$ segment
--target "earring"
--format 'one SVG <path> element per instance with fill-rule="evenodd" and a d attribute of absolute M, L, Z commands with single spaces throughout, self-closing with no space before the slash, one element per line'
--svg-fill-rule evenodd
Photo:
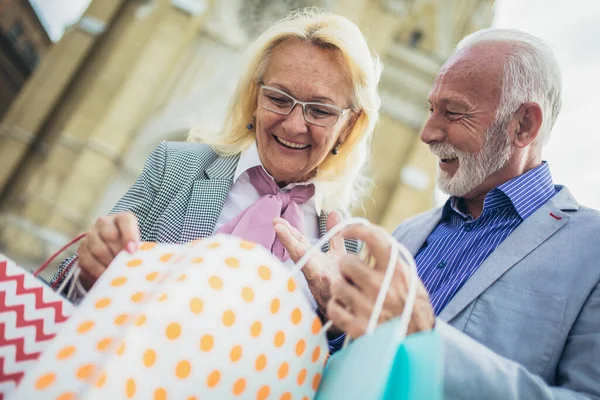
<path fill-rule="evenodd" d="M 335 155 L 339 154 L 338 153 L 340 144 L 338 143 L 332 150 L 332 154 Z"/>
<path fill-rule="evenodd" d="M 246 126 L 247 129 L 249 130 L 253 129 L 254 125 L 252 123 L 248 123 Z"/>

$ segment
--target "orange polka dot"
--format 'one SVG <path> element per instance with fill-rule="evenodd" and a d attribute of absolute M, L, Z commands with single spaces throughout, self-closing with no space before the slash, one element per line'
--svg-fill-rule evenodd
<path fill-rule="evenodd" d="M 244 378 L 240 378 L 234 383 L 233 390 L 233 394 L 237 396 L 241 395 L 245 390 L 246 386 L 246 381 Z"/>
<path fill-rule="evenodd" d="M 200 343 L 200 349 L 206 352 L 210 351 L 213 348 L 214 344 L 214 339 L 212 335 L 205 335 L 201 338 Z"/>
<path fill-rule="evenodd" d="M 285 379 L 287 376 L 289 372 L 289 365 L 287 362 L 283 362 L 279 367 L 277 375 L 279 379 Z"/>
<path fill-rule="evenodd" d="M 167 393 L 165 389 L 163 388 L 158 388 L 154 391 L 153 400 L 167 400 Z"/>
<path fill-rule="evenodd" d="M 111 301 L 111 299 L 109 298 L 103 298 L 97 301 L 96 302 L 94 307 L 97 309 L 101 309 L 105 308 L 110 305 Z"/>
<path fill-rule="evenodd" d="M 121 286 L 127 282 L 127 278 L 125 277 L 117 277 L 111 281 L 111 286 L 116 287 L 117 287 Z"/>
<path fill-rule="evenodd" d="M 304 397 L 303 395 L 302 400 L 310 400 L 309 397 L 305 396 Z"/>
<path fill-rule="evenodd" d="M 160 261 L 164 262 L 168 262 L 173 256 L 173 254 L 171 253 L 165 253 L 167 254 L 163 254 L 160 258 Z"/>
<path fill-rule="evenodd" d="M 258 274 L 261 279 L 266 281 L 270 279 L 271 277 L 271 271 L 269 267 L 262 265 L 258 268 Z"/>
<path fill-rule="evenodd" d="M 100 351 L 106 351 L 112 342 L 112 338 L 111 338 L 108 337 L 103 339 L 98 342 L 96 348 Z"/>
<path fill-rule="evenodd" d="M 180 275 L 177 279 L 177 281 L 183 281 L 187 279 L 187 275 L 185 274 Z"/>
<path fill-rule="evenodd" d="M 234 346 L 233 346 L 230 352 L 230 358 L 232 362 L 236 362 L 240 360 L 242 356 L 242 347 L 238 345 Z"/>
<path fill-rule="evenodd" d="M 137 303 L 141 302 L 144 298 L 144 292 L 137 292 L 131 296 L 131 301 L 135 303 Z"/>
<path fill-rule="evenodd" d="M 176 323 L 171 323 L 167 326 L 166 331 L 166 337 L 171 340 L 175 340 L 176 339 L 180 336 L 181 332 L 181 328 L 180 324 Z"/>
<path fill-rule="evenodd" d="M 262 386 L 258 391 L 256 397 L 257 400 L 266 400 L 268 397 L 270 393 L 270 387 L 265 385 L 266 386 Z"/>
<path fill-rule="evenodd" d="M 316 347 L 313 352 L 311 358 L 313 363 L 317 362 L 320 357 L 321 350 L 320 347 Z"/>
<path fill-rule="evenodd" d="M 155 246 L 156 248 L 156 243 L 150 242 L 145 242 L 141 244 L 140 249 L 140 250 L 147 251 L 153 249 Z"/>
<path fill-rule="evenodd" d="M 141 327 L 146 322 L 147 318 L 144 314 L 140 314 L 136 319 L 135 323 L 134 323 L 137 327 Z"/>
<path fill-rule="evenodd" d="M 232 310 L 228 310 L 224 312 L 222 317 L 222 321 L 225 326 L 230 327 L 234 324 L 235 320 L 235 314 Z"/>
<path fill-rule="evenodd" d="M 240 266 L 240 262 L 237 258 L 231 257 L 230 257 L 225 260 L 225 264 L 230 267 L 233 268 L 237 268 Z"/>
<path fill-rule="evenodd" d="M 136 267 L 141 265 L 142 264 L 142 260 L 140 259 L 135 259 L 128 261 L 126 264 L 127 267 Z"/>
<path fill-rule="evenodd" d="M 255 362 L 255 367 L 257 371 L 261 371 L 266 367 L 267 363 L 267 359 L 265 355 L 263 354 L 262 354 L 258 356 Z"/>
<path fill-rule="evenodd" d="M 167 300 L 168 296 L 166 293 L 162 293 L 164 294 L 161 294 L 159 298 L 156 300 L 159 302 L 163 302 Z"/>
<path fill-rule="evenodd" d="M 127 321 L 129 317 L 127 314 L 119 314 L 114 320 L 114 324 L 118 326 L 124 325 Z"/>
<path fill-rule="evenodd" d="M 219 242 L 213 242 L 209 244 L 208 243 L 207 247 L 212 249 L 217 248 L 221 245 L 220 244 Z"/>
<path fill-rule="evenodd" d="M 313 378 L 312 382 L 312 386 L 313 390 L 317 391 L 319 387 L 321 379 L 321 374 L 317 373 Z"/>
<path fill-rule="evenodd" d="M 217 370 L 213 370 L 209 375 L 207 379 L 207 385 L 209 388 L 213 388 L 217 386 L 220 380 L 221 376 L 220 372 Z"/>
<path fill-rule="evenodd" d="M 262 328 L 262 325 L 260 321 L 255 321 L 251 326 L 250 333 L 251 331 L 251 336 L 255 338 L 259 336 L 261 332 Z"/>
<path fill-rule="evenodd" d="M 299 373 L 296 380 L 297 383 L 300 387 L 305 382 L 307 374 L 307 370 L 306 369 L 302 369 Z"/>
<path fill-rule="evenodd" d="M 296 355 L 301 357 L 304 352 L 306 347 L 306 343 L 305 340 L 302 339 L 298 341 L 296 345 Z"/>
<path fill-rule="evenodd" d="M 94 372 L 95 368 L 95 364 L 88 363 L 83 365 L 76 371 L 76 377 L 81 380 L 85 380 L 90 378 Z"/>
<path fill-rule="evenodd" d="M 191 369 L 191 365 L 189 361 L 185 360 L 183 360 L 178 363 L 176 367 L 176 376 L 181 379 L 185 379 L 186 378 L 190 375 Z"/>
<path fill-rule="evenodd" d="M 35 389 L 38 390 L 44 390 L 50 386 L 54 383 L 56 379 L 56 375 L 53 373 L 47 373 L 38 378 L 35 384 Z"/>
<path fill-rule="evenodd" d="M 322 324 L 319 318 L 320 317 L 315 317 L 312 324 L 311 330 L 313 334 L 318 334 L 322 326 Z"/>
<path fill-rule="evenodd" d="M 300 324 L 300 323 L 302 319 L 302 313 L 300 309 L 298 308 L 297 308 L 293 310 L 291 316 L 292 323 L 296 325 Z"/>
<path fill-rule="evenodd" d="M 291 400 L 292 398 L 292 396 L 290 392 L 285 392 L 285 394 L 284 392 L 280 398 L 280 400 Z"/>
<path fill-rule="evenodd" d="M 77 328 L 77 332 L 81 334 L 85 333 L 92 329 L 94 325 L 94 322 L 92 321 L 88 321 L 81 323 Z"/>
<path fill-rule="evenodd" d="M 157 272 L 154 272 L 147 274 L 145 279 L 150 282 L 153 282 L 159 275 L 159 273 Z"/>
<path fill-rule="evenodd" d="M 223 286 L 223 282 L 221 278 L 217 276 L 214 275 L 209 278 L 209 284 L 212 288 L 216 290 L 220 290 Z"/>
<path fill-rule="evenodd" d="M 156 353 L 153 349 L 149 349 L 144 352 L 143 357 L 143 363 L 146 367 L 150 367 L 153 366 L 156 360 Z"/>
<path fill-rule="evenodd" d="M 190 262 L 195 263 L 202 263 L 204 260 L 204 258 L 200 257 L 196 258 L 195 258 Z"/>
<path fill-rule="evenodd" d="M 191 396 L 186 399 L 187 400 L 198 400 L 198 398 L 194 396 Z"/>
<path fill-rule="evenodd" d="M 204 307 L 203 301 L 199 298 L 195 297 L 190 300 L 190 309 L 193 314 L 197 315 L 201 313 L 203 311 Z"/>
<path fill-rule="evenodd" d="M 71 392 L 64 392 L 57 397 L 56 400 L 75 400 L 76 398 L 76 397 L 75 393 Z"/>
<path fill-rule="evenodd" d="M 60 350 L 56 355 L 57 359 L 61 360 L 65 360 L 69 358 L 75 353 L 76 349 L 76 347 L 71 345 L 72 346 L 67 346 Z"/>
<path fill-rule="evenodd" d="M 247 241 L 243 241 L 240 243 L 240 247 L 246 250 L 250 250 L 254 248 L 256 246 L 255 243 L 254 243 Z"/>
<path fill-rule="evenodd" d="M 99 388 L 103 387 L 106 382 L 107 376 L 106 372 L 102 372 L 98 378 L 95 384 L 96 387 Z"/>
<path fill-rule="evenodd" d="M 125 391 L 128 398 L 132 398 L 135 396 L 136 390 L 136 381 L 133 379 L 129 378 L 128 380 L 127 378 L 126 384 Z"/>
<path fill-rule="evenodd" d="M 271 303 L 270 308 L 272 314 L 276 314 L 278 311 L 280 307 L 280 301 L 278 298 L 274 298 Z"/>
<path fill-rule="evenodd" d="M 296 288 L 296 283 L 294 279 L 290 277 L 288 280 L 288 285 L 287 287 L 289 292 L 293 292 Z"/>
<path fill-rule="evenodd" d="M 249 287 L 244 287 L 242 290 L 242 297 L 245 301 L 249 303 L 252 302 L 255 296 L 254 291 Z"/>
<path fill-rule="evenodd" d="M 126 345 L 124 341 L 119 345 L 119 346 L 116 351 L 116 354 L 120 356 L 124 353 Z"/>
<path fill-rule="evenodd" d="M 276 347 L 280 347 L 284 344 L 285 340 L 285 336 L 284 332 L 280 330 L 280 331 L 277 332 L 274 338 L 274 343 Z"/>

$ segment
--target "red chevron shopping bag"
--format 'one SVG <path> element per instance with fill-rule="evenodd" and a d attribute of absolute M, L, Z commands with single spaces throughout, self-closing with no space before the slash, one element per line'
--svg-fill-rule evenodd
<path fill-rule="evenodd" d="M 4 256 L 0 253 L 0 400 L 9 398 L 26 371 L 35 364 L 41 352 L 47 347 L 62 325 L 72 313 L 72 308 L 71 304 L 29 273 Z"/>

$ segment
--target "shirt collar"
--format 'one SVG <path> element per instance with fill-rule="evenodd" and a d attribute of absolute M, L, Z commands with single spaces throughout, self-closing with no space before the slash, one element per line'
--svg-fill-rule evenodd
<path fill-rule="evenodd" d="M 548 163 L 544 161 L 541 165 L 496 187 L 486 195 L 484 202 L 484 210 L 497 208 L 511 205 L 523 221 L 527 218 L 556 193 Z M 453 212 L 465 218 L 469 217 L 459 210 L 457 202 L 460 199 L 456 197 L 450 197 L 446 202 L 442 210 L 442 219 L 446 219 Z"/>
<path fill-rule="evenodd" d="M 241 153 L 235 172 L 233 179 L 233 183 L 235 183 L 243 173 L 254 167 L 259 166 L 263 167 L 259 155 L 256 140 L 255 142 Z M 315 178 L 303 183 L 292 183 L 281 189 L 283 191 L 288 191 L 297 186 L 312 184 L 315 184 L 315 194 L 310 201 L 314 201 L 315 208 L 318 216 L 321 214 L 322 202 L 323 201 L 322 194 L 319 188 L 318 182 Z M 272 176 L 265 170 L 265 171 L 272 179 Z"/>

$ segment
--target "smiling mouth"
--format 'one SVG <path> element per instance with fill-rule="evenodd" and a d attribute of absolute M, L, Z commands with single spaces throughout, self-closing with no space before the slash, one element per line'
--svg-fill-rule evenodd
<path fill-rule="evenodd" d="M 273 135 L 277 143 L 287 148 L 297 150 L 302 150 L 306 149 L 310 147 L 310 145 L 291 142 L 281 138 L 275 135 Z"/>
<path fill-rule="evenodd" d="M 452 158 L 440 158 L 441 163 L 446 164 L 446 163 L 450 163 L 459 159 L 456 157 Z"/>

